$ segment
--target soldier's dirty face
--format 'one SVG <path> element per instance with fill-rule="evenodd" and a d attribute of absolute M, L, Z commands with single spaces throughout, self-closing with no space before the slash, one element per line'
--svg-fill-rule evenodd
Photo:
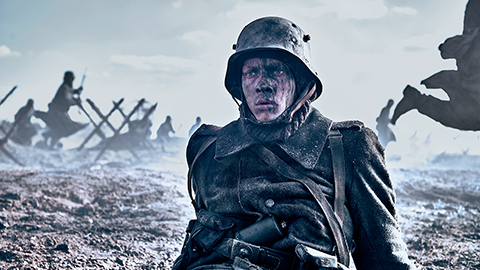
<path fill-rule="evenodd" d="M 245 61 L 242 70 L 242 88 L 248 107 L 258 121 L 265 122 L 274 120 L 280 115 L 293 103 L 295 95 L 295 79 L 289 67 L 279 60 L 268 58 L 253 58 Z"/>

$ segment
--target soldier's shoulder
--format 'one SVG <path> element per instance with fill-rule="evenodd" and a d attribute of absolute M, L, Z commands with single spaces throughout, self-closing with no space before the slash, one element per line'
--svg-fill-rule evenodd
<path fill-rule="evenodd" d="M 343 136 L 343 140 L 347 148 L 352 149 L 356 149 L 352 152 L 372 152 L 372 149 L 377 149 L 378 151 L 373 152 L 383 152 L 377 136 L 375 132 L 369 127 L 365 126 L 363 122 L 356 120 L 351 120 L 349 121 L 336 122 L 332 124 L 332 129 L 338 129 Z"/>
<path fill-rule="evenodd" d="M 358 120 L 350 120 L 346 121 L 334 122 L 332 124 L 332 129 L 342 130 L 347 129 L 361 130 L 362 129 L 365 127 L 363 122 L 362 122 Z"/>
<path fill-rule="evenodd" d="M 202 124 L 192 135 L 192 139 L 195 136 L 214 136 L 217 134 L 221 127 L 213 125 L 206 124 Z"/>
<path fill-rule="evenodd" d="M 346 121 L 336 122 L 332 123 L 332 130 L 338 129 L 336 130 L 338 130 L 342 133 L 344 137 L 348 138 L 352 138 L 352 140 L 361 140 L 360 138 L 362 137 L 367 140 L 371 137 L 376 137 L 375 132 L 370 128 L 364 125 L 364 123 L 358 120 L 350 120 Z"/>
<path fill-rule="evenodd" d="M 189 163 L 193 160 L 194 157 L 202 146 L 205 143 L 211 138 L 217 136 L 218 132 L 220 129 L 220 127 L 213 125 L 203 124 L 193 133 L 189 140 L 186 151 L 187 159 Z"/>

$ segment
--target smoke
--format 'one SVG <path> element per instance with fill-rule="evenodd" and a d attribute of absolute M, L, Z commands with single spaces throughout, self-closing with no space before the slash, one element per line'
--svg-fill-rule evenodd
<path fill-rule="evenodd" d="M 387 146 L 385 152 L 388 167 L 404 168 L 425 167 L 471 168 L 474 169 L 478 168 L 473 161 L 480 158 L 480 133 L 472 131 L 462 131 L 445 127 L 428 118 L 420 115 L 416 112 L 406 116 L 404 120 L 412 120 L 410 125 L 400 124 L 391 128 L 395 133 L 397 138 L 397 142 L 390 142 Z M 460 162 L 469 159 L 473 162 Z"/>

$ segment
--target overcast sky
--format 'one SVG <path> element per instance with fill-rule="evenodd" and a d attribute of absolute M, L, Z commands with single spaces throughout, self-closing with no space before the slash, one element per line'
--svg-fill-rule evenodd
<path fill-rule="evenodd" d="M 15 112 L 31 97 L 37 110 L 47 110 L 47 106 L 61 83 L 65 70 L 72 70 L 76 76 L 75 87 L 79 86 L 82 76 L 86 72 L 82 99 L 91 98 L 105 114 L 110 110 L 113 102 L 125 97 L 125 110 L 129 111 L 139 99 L 146 98 L 150 105 L 159 102 L 153 117 L 154 131 L 167 115 L 171 115 L 180 136 L 184 136 L 199 114 L 206 123 L 224 125 L 238 117 L 236 105 L 223 86 L 227 59 L 233 53 L 232 46 L 242 28 L 251 21 L 259 17 L 273 15 L 290 19 L 311 35 L 313 65 L 320 75 L 324 86 L 323 95 L 314 104 L 323 114 L 335 120 L 359 119 L 375 130 L 375 119 L 389 98 L 400 101 L 404 86 L 410 84 L 425 92 L 447 98 L 441 90 L 426 90 L 419 81 L 443 69 L 455 69 L 455 61 L 441 59 L 437 46 L 447 38 L 461 33 L 466 0 L 309 0 L 305 1 L 273 0 L 251 1 L 216 0 L 166 1 L 85 0 L 0 0 L 0 97 L 4 96 L 13 86 L 18 85 L 18 89 L 0 109 L 1 118 L 12 120 Z M 399 139 L 399 145 L 415 134 L 421 142 L 431 133 L 432 138 L 442 138 L 442 144 L 435 146 L 450 151 L 468 148 L 473 139 L 478 139 L 478 134 L 471 132 L 462 132 L 444 127 L 413 110 L 401 118 L 393 129 Z M 84 122 L 89 120 L 73 109 L 72 116 Z"/>

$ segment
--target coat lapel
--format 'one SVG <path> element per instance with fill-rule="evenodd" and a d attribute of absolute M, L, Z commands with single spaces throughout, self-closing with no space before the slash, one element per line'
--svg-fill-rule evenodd
<path fill-rule="evenodd" d="M 307 169 L 313 170 L 323 150 L 332 122 L 331 120 L 325 117 L 316 109 L 312 109 L 312 111 L 303 125 L 286 141 L 278 145 L 291 157 Z"/>
<path fill-rule="evenodd" d="M 323 150 L 332 121 L 324 116 L 317 110 L 313 108 L 307 119 L 295 133 L 286 141 L 278 144 L 288 155 L 300 164 L 307 169 L 312 170 L 315 166 Z M 219 130 L 217 138 L 215 159 L 221 159 L 239 152 L 247 148 L 256 143 L 255 139 L 247 135 L 241 125 L 241 120 L 235 120 Z"/>
<path fill-rule="evenodd" d="M 245 133 L 244 129 L 241 126 L 241 120 L 237 120 L 230 123 L 218 131 L 218 137 L 216 147 L 215 159 L 221 159 L 239 152 L 242 150 L 247 148 L 257 142 Z"/>

